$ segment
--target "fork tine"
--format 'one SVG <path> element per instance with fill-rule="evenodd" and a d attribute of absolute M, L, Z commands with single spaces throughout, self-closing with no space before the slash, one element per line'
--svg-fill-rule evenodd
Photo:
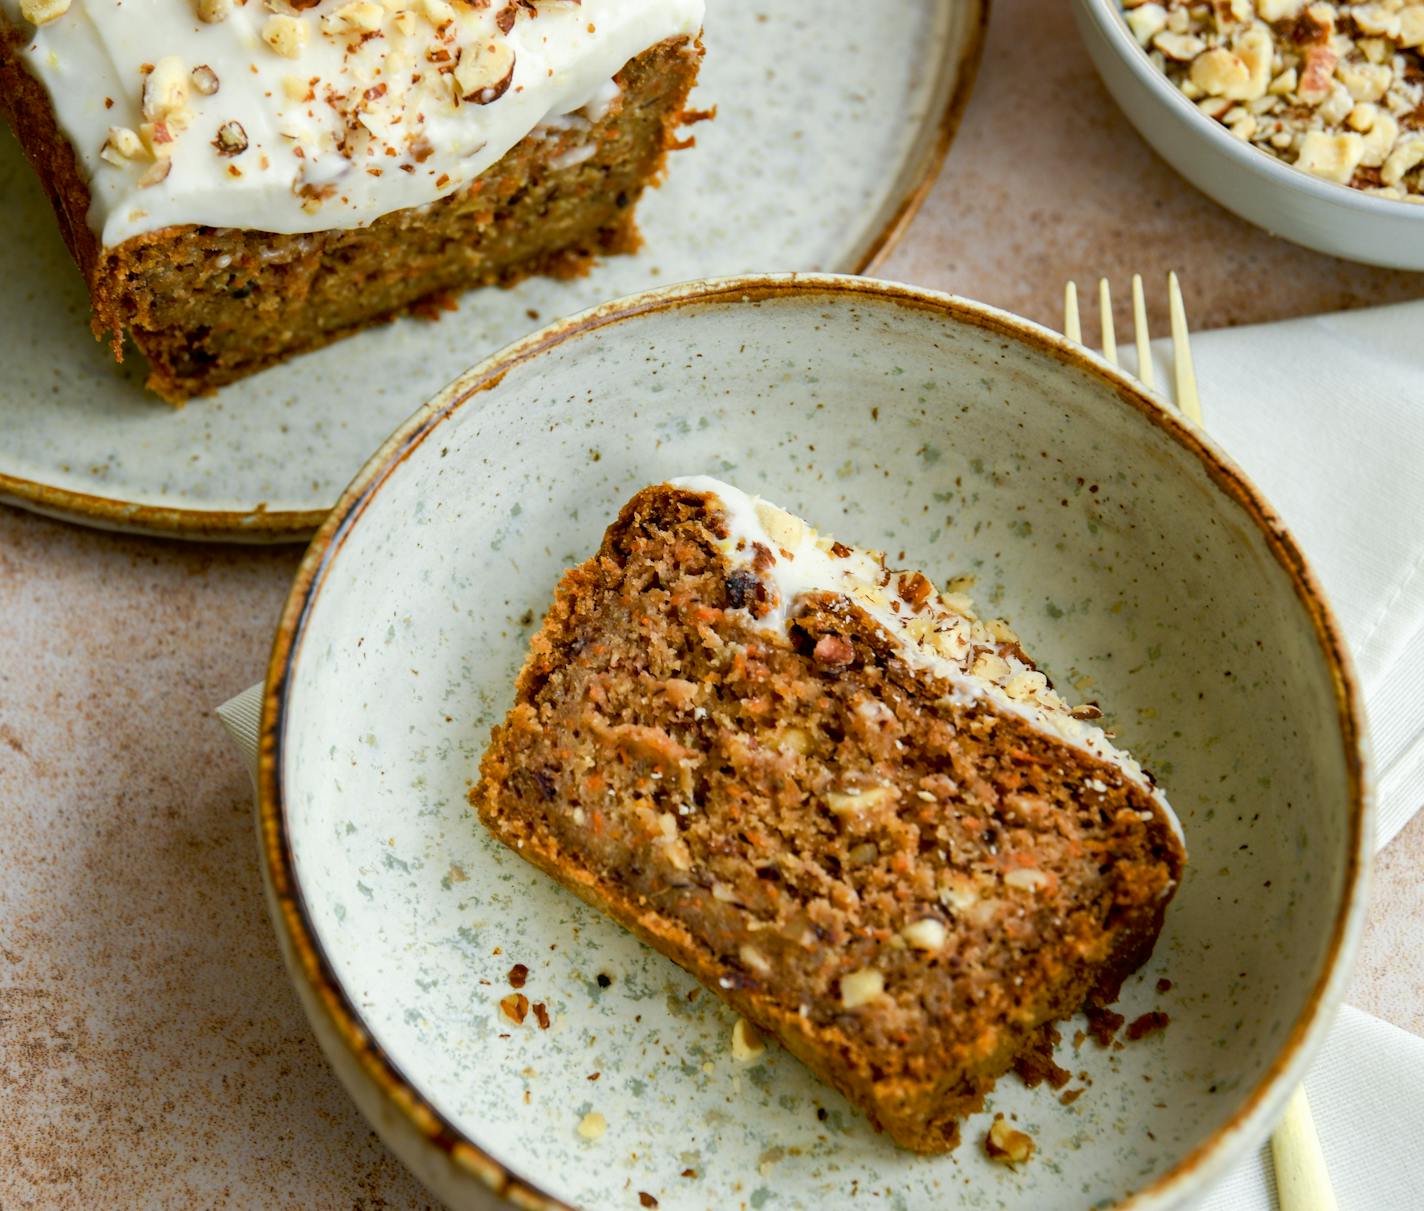
<path fill-rule="evenodd" d="M 1108 361 L 1115 366 L 1119 364 L 1109 282 L 1104 276 L 1099 283 L 1099 304 L 1103 354 Z"/>
<path fill-rule="evenodd" d="M 1200 426 L 1203 422 L 1189 342 L 1189 335 L 1184 305 L 1177 274 L 1169 271 L 1169 300 L 1176 385 L 1177 404 L 1181 412 L 1190 420 Z"/>
<path fill-rule="evenodd" d="M 1082 338 L 1076 285 L 1075 281 L 1068 281 L 1065 287 L 1064 314 L 1064 335 L 1070 340 L 1080 343 Z"/>
<path fill-rule="evenodd" d="M 1132 298 L 1133 316 L 1138 362 L 1137 377 L 1148 389 L 1155 389 L 1155 370 L 1151 354 L 1149 330 L 1141 274 L 1134 274 L 1132 280 Z"/>

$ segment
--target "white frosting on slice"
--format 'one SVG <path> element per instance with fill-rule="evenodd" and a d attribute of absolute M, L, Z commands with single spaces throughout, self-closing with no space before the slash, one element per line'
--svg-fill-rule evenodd
<path fill-rule="evenodd" d="M 1101 728 L 1082 718 L 1048 685 L 1047 678 L 1023 660 L 1017 637 L 1002 620 L 980 620 L 965 594 L 940 594 L 920 572 L 889 572 L 880 553 L 841 545 L 775 505 L 706 475 L 669 480 L 670 485 L 714 496 L 726 517 L 729 533 L 722 545 L 725 556 L 735 564 L 752 564 L 757 544 L 768 552 L 757 565 L 757 576 L 774 591 L 775 599 L 754 623 L 785 634 L 806 593 L 830 593 L 849 599 L 880 625 L 906 662 L 950 684 L 950 700 L 962 706 L 984 697 L 1000 710 L 1017 715 L 1037 729 L 1113 765 L 1152 796 L 1180 841 L 1186 842 L 1179 822 L 1168 802 L 1131 755 L 1113 745 Z"/>
<path fill-rule="evenodd" d="M 609 81 L 629 60 L 666 38 L 693 38 L 701 28 L 705 0 L 536 0 L 532 7 L 495 0 L 483 8 L 446 0 L 325 0 L 300 10 L 283 0 L 76 0 L 38 28 L 22 17 L 22 0 L 0 0 L 0 24 L 18 32 L 20 59 L 48 90 L 61 128 L 73 146 L 92 193 L 90 222 L 106 248 L 171 224 L 195 224 L 294 233 L 362 226 L 391 211 L 429 203 L 466 185 L 542 124 L 588 107 L 603 113 L 616 98 Z"/>

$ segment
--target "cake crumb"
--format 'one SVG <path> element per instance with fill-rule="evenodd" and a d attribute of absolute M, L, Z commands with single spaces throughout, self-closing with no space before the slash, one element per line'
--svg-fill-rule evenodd
<path fill-rule="evenodd" d="M 1137 1041 L 1150 1034 L 1161 1031 L 1168 1025 L 1170 1018 L 1167 1013 L 1159 1010 L 1154 1010 L 1141 1015 L 1129 1024 L 1126 1031 L 1126 1035 L 1129 1041 Z"/>
<path fill-rule="evenodd" d="M 577 1127 L 578 1134 L 585 1140 L 592 1141 L 601 1138 L 607 1130 L 607 1122 L 605 1116 L 595 1111 L 591 1111 L 583 1116 Z"/>
<path fill-rule="evenodd" d="M 1100 1047 L 1108 1047 L 1113 1041 L 1117 1031 L 1121 1028 L 1126 1019 L 1123 1015 L 1105 1007 L 1094 1007 L 1087 1011 L 1089 1034 Z"/>
<path fill-rule="evenodd" d="M 1026 1086 L 1033 1088 L 1046 1080 L 1052 1089 L 1061 1089 L 1071 1078 L 1071 1072 L 1057 1064 L 1054 1058 L 1054 1049 L 1061 1037 L 1056 1027 L 1050 1023 L 1039 1030 L 1015 1061 L 1014 1070 Z"/>

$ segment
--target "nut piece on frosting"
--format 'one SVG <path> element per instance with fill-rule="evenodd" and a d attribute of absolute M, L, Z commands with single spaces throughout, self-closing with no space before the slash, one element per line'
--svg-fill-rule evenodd
<path fill-rule="evenodd" d="M 71 0 L 21 0 L 20 9 L 23 18 L 37 26 L 42 26 L 60 18 L 69 10 Z"/>
<path fill-rule="evenodd" d="M 306 28 L 303 22 L 295 17 L 283 14 L 277 14 L 267 19 L 261 30 L 262 40 L 276 53 L 287 58 L 298 58 L 306 42 Z"/>
<path fill-rule="evenodd" d="M 516 59 L 515 52 L 504 39 L 496 38 L 463 49 L 454 72 L 456 94 L 461 100 L 480 105 L 489 104 L 503 96 L 512 84 Z"/>

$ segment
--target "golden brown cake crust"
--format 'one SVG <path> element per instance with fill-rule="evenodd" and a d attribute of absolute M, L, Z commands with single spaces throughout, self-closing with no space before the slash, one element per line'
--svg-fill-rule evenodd
<path fill-rule="evenodd" d="M 510 717 L 494 731 L 471 799 L 486 827 L 517 852 L 670 957 L 860 1106 L 902 1146 L 931 1153 L 954 1146 L 958 1124 L 1017 1058 L 1041 1048 L 1045 1024 L 1116 996 L 1121 979 L 1149 956 L 1185 858 L 1180 843 L 1148 793 L 1114 766 L 1060 742 L 982 701 L 953 705 L 944 683 L 900 660 L 885 631 L 843 598 L 809 599 L 786 640 L 754 626 L 742 606 L 755 590 L 755 565 L 731 566 L 715 544 L 726 524 L 712 497 L 665 485 L 640 492 L 610 528 L 598 556 L 566 574 L 520 676 Z"/>
<path fill-rule="evenodd" d="M 0 38 L 0 98 L 24 149 L 49 194 L 66 241 L 91 291 L 94 333 L 111 337 L 116 358 L 126 331 L 150 362 L 149 388 L 174 404 L 408 311 L 439 307 L 453 292 L 489 284 L 509 285 L 530 275 L 574 276 L 585 273 L 596 256 L 635 250 L 640 242 L 632 216 L 642 190 L 657 179 L 669 150 L 682 145 L 676 137 L 701 57 L 701 44 L 672 39 L 641 53 L 619 73 L 620 99 L 590 130 L 527 137 L 467 188 L 430 205 L 390 213 L 367 227 L 291 235 L 191 226 L 165 228 L 102 250 L 88 222 L 89 192 L 73 151 L 56 124 L 46 92 L 20 64 L 13 39 Z M 591 141 L 595 153 L 572 164 L 560 158 Z"/>

